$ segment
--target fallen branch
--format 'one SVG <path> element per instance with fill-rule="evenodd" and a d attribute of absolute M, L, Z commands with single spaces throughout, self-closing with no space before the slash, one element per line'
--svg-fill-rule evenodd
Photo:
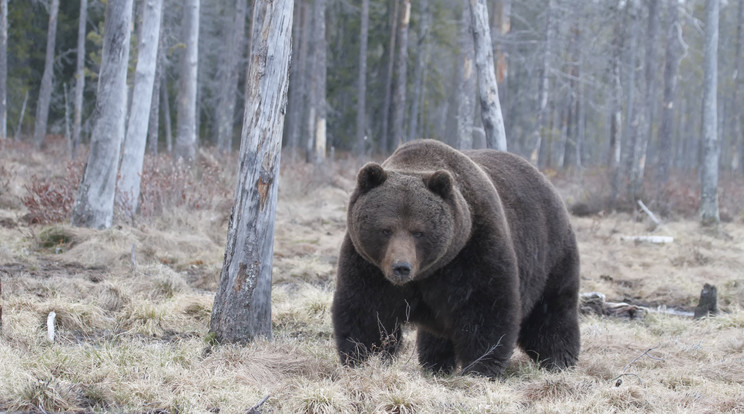
<path fill-rule="evenodd" d="M 645 204 L 640 199 L 636 201 L 640 207 L 649 217 L 656 225 L 658 227 L 662 226 L 662 224 L 661 220 L 656 217 L 653 212 L 652 213 Z"/>
<path fill-rule="evenodd" d="M 611 380 L 615 383 L 615 387 L 619 387 L 622 383 L 622 377 L 627 376 L 632 376 L 637 378 L 642 386 L 643 384 L 642 378 L 638 375 L 634 373 L 628 373 L 627 371 L 630 367 L 633 364 L 643 357 L 645 356 L 653 360 L 660 361 L 664 361 L 663 358 L 653 356 L 648 353 L 658 347 L 653 347 L 648 349 L 628 363 L 624 368 L 622 373 L 616 377 Z"/>
<path fill-rule="evenodd" d="M 639 242 L 647 242 L 657 244 L 666 244 L 674 242 L 674 238 L 670 236 L 620 236 L 620 240 Z"/>

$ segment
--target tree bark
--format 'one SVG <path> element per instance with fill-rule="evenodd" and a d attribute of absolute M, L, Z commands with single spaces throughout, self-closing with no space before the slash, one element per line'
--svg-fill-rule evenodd
<path fill-rule="evenodd" d="M 123 149 L 117 193 L 119 201 L 130 217 L 134 217 L 136 212 L 140 193 L 140 187 L 151 105 L 154 96 L 153 89 L 157 66 L 157 60 L 162 11 L 162 0 L 146 0 L 143 12 L 143 18 L 139 43 L 132 101 Z"/>
<path fill-rule="evenodd" d="M 402 11 L 398 33 L 399 38 L 398 45 L 398 55 L 396 61 L 396 70 L 395 93 L 393 101 L 392 136 L 395 149 L 405 140 L 403 128 L 403 123 L 406 112 L 407 63 L 408 57 L 408 29 L 410 20 L 411 6 L 410 0 L 403 0 Z"/>
<path fill-rule="evenodd" d="M 668 4 L 668 17 L 669 21 L 667 30 L 664 75 L 664 82 L 663 101 L 659 131 L 659 143 L 656 195 L 659 200 L 663 200 L 663 193 L 668 181 L 671 163 L 674 158 L 672 149 L 673 145 L 674 116 L 676 111 L 675 104 L 677 89 L 677 75 L 681 60 L 681 46 L 680 42 L 682 31 L 678 21 L 680 3 L 671 0 Z"/>
<path fill-rule="evenodd" d="M 473 31 L 476 67 L 477 68 L 481 114 L 488 148 L 504 151 L 508 150 L 503 119 L 499 98 L 497 81 L 495 72 L 492 45 L 488 23 L 488 14 L 485 0 L 469 0 L 470 10 L 473 23 Z"/>
<path fill-rule="evenodd" d="M 462 150 L 468 150 L 473 148 L 473 123 L 475 114 L 476 80 L 475 70 L 472 20 L 468 2 L 470 0 L 465 0 L 461 16 L 460 39 L 460 77 L 458 87 L 457 130 L 458 147 Z"/>
<path fill-rule="evenodd" d="M 159 36 L 158 46 L 157 61 L 154 81 L 152 89 L 152 95 L 148 126 L 148 151 L 150 154 L 157 155 L 158 151 L 160 120 L 161 85 L 164 71 L 164 66 L 163 35 Z M 162 30 L 162 15 L 161 17 L 161 32 Z"/>
<path fill-rule="evenodd" d="M 45 63 L 37 105 L 34 133 L 34 144 L 38 148 L 43 145 L 46 135 L 47 125 L 52 89 L 54 57 L 59 0 L 52 0 L 49 10 L 49 19 Z"/>
<path fill-rule="evenodd" d="M 413 89 L 413 94 L 411 98 L 411 109 L 409 119 L 409 124 L 407 142 L 421 136 L 418 133 L 419 107 L 422 98 L 424 86 L 424 70 L 428 60 L 429 48 L 428 35 L 431 17 L 431 12 L 428 0 L 421 0 L 422 13 L 419 30 L 419 36 L 417 44 L 417 62 L 414 70 Z"/>
<path fill-rule="evenodd" d="M 719 225 L 718 190 L 719 142 L 717 127 L 717 64 L 718 54 L 719 0 L 706 0 L 705 9 L 705 26 L 703 108 L 703 160 L 701 182 L 701 223 L 705 226 Z"/>
<path fill-rule="evenodd" d="M 324 162 L 326 157 L 326 143 L 327 138 L 326 133 L 327 103 L 326 99 L 327 89 L 327 72 L 326 51 L 327 47 L 326 36 L 326 0 L 315 0 L 313 12 L 313 36 L 314 50 L 313 91 L 312 93 L 314 97 L 311 103 L 311 114 L 314 118 L 311 122 L 311 127 L 310 132 L 314 138 L 314 151 L 313 162 L 317 164 Z"/>
<path fill-rule="evenodd" d="M 14 138 L 15 141 L 20 141 L 20 135 L 22 127 L 26 109 L 28 100 L 29 93 L 30 92 L 26 91 L 20 113 L 19 118 L 19 120 L 15 131 Z"/>
<path fill-rule="evenodd" d="M 245 112 L 240 151 L 240 168 L 233 209 L 229 223 L 225 259 L 211 317 L 210 328 L 220 342 L 245 342 L 259 336 L 271 338 L 271 280 L 274 226 L 280 163 L 282 133 L 287 94 L 294 0 L 256 0 L 254 4 L 252 42 Z M 273 58 L 267 59 L 270 46 Z"/>
<path fill-rule="evenodd" d="M 621 105 L 622 93 L 622 88 L 620 64 L 621 64 L 623 46 L 625 35 L 625 17 L 618 16 L 613 29 L 612 54 L 610 65 L 611 71 L 610 123 L 609 140 L 609 157 L 608 161 L 610 180 L 610 207 L 615 207 L 619 196 L 620 184 L 621 158 L 623 143 L 623 139 L 622 104 Z"/>
<path fill-rule="evenodd" d="M 76 157 L 77 152 L 81 139 L 81 130 L 83 103 L 83 96 L 85 81 L 85 48 L 86 34 L 87 12 L 87 0 L 81 0 L 78 27 L 76 62 L 74 98 L 73 130 L 72 143 L 72 158 Z"/>
<path fill-rule="evenodd" d="M 185 49 L 181 55 L 178 97 L 177 133 L 174 151 L 176 158 L 182 158 L 189 161 L 194 160 L 196 149 L 196 118 L 197 114 L 196 109 L 198 65 L 198 45 L 200 13 L 200 0 L 188 0 L 184 6 L 184 26 L 183 35 L 185 39 Z"/>
<path fill-rule="evenodd" d="M 233 128 L 236 99 L 236 94 L 238 87 L 238 73 L 239 63 L 243 58 L 245 31 L 245 22 L 247 6 L 247 0 L 236 0 L 233 19 L 227 32 L 227 46 L 221 58 L 222 62 L 218 69 L 219 84 L 218 101 L 214 118 L 217 123 L 217 145 L 219 150 L 223 152 L 230 152 L 232 147 Z"/>
<path fill-rule="evenodd" d="M 540 154 L 544 138 L 548 107 L 548 101 L 550 93 L 550 77 L 549 73 L 551 66 L 551 55 L 556 31 L 555 28 L 556 23 L 553 14 L 555 7 L 555 0 L 549 0 L 546 13 L 546 22 L 544 46 L 539 73 L 536 119 L 533 134 L 533 143 L 530 155 L 530 160 L 534 166 L 538 166 L 540 161 Z"/>
<path fill-rule="evenodd" d="M 170 101 L 167 84 L 167 80 L 164 73 L 163 81 L 161 84 L 161 92 L 163 104 L 165 128 L 166 142 L 166 150 L 168 154 L 172 154 L 173 146 L 172 121 L 171 116 Z"/>
<path fill-rule="evenodd" d="M 73 208 L 72 225 L 96 228 L 108 228 L 112 225 L 117 166 L 119 159 L 120 146 L 124 133 L 127 104 L 127 90 L 126 79 L 127 75 L 133 0 L 107 2 L 102 57 L 98 83 L 96 110 L 99 115 L 95 123 L 91 139 L 91 146 L 88 160 Z"/>
<path fill-rule="evenodd" d="M 307 79 L 308 75 L 307 62 L 309 37 L 306 33 L 310 30 L 311 22 L 311 15 L 307 2 L 301 2 L 296 9 L 296 13 L 293 32 L 293 55 L 298 57 L 292 60 L 288 103 L 287 128 L 287 145 L 290 151 L 291 160 L 296 161 L 300 147 L 300 138 L 309 96 L 307 89 Z"/>
<path fill-rule="evenodd" d="M 382 154 L 388 154 L 390 140 L 388 135 L 389 133 L 389 123 L 390 109 L 392 97 L 392 90 L 395 56 L 395 51 L 398 23 L 398 13 L 400 0 L 393 0 L 393 5 L 392 21 L 390 29 L 390 35 L 388 48 L 387 69 L 385 76 L 385 93 L 382 110 L 382 121 L 381 134 L 379 140 L 379 149 Z"/>
<path fill-rule="evenodd" d="M 630 198 L 634 200 L 640 199 L 642 195 L 645 167 L 648 143 L 652 135 L 656 105 L 656 81 L 655 71 L 657 63 L 657 35 L 659 23 L 658 0 L 648 0 L 648 20 L 646 46 L 644 66 L 645 76 L 645 85 L 642 106 L 638 111 L 639 121 L 636 134 L 637 138 L 633 149 L 632 164 L 630 179 Z"/>
<path fill-rule="evenodd" d="M 0 0 L 0 138 L 7 138 L 7 57 L 8 35 L 8 0 Z"/>
<path fill-rule="evenodd" d="M 363 156 L 365 152 L 366 132 L 366 81 L 367 59 L 368 36 L 369 16 L 369 0 L 362 0 L 361 11 L 360 36 L 358 90 L 357 101 L 356 132 L 356 139 L 355 152 L 358 157 Z"/>

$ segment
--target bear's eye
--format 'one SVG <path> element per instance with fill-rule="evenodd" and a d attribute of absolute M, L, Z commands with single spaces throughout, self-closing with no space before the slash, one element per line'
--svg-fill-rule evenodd
<path fill-rule="evenodd" d="M 382 230 L 381 231 L 382 235 L 388 237 L 392 235 L 392 231 L 388 229 L 384 229 Z"/>
<path fill-rule="evenodd" d="M 414 238 L 419 239 L 424 237 L 424 233 L 419 231 L 413 231 L 412 234 Z"/>

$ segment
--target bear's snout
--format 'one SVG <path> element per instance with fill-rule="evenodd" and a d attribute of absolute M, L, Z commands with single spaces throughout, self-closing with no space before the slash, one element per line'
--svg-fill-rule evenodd
<path fill-rule="evenodd" d="M 407 262 L 395 262 L 392 267 L 393 274 L 397 277 L 402 279 L 407 278 L 410 274 L 412 270 L 412 265 Z"/>

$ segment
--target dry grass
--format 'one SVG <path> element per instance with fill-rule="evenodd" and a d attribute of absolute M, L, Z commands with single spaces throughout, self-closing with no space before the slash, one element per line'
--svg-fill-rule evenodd
<path fill-rule="evenodd" d="M 374 359 L 356 370 L 340 367 L 335 353 L 329 314 L 338 252 L 345 225 L 345 206 L 358 162 L 338 161 L 331 173 L 319 173 L 310 166 L 285 164 L 280 189 L 275 245 L 272 341 L 259 340 L 244 346 L 212 344 L 208 329 L 211 307 L 222 261 L 228 211 L 213 199 L 203 203 L 191 191 L 183 204 L 162 197 L 167 214 L 153 214 L 140 223 L 122 220 L 112 229 L 100 231 L 73 228 L 66 224 L 28 225 L 21 219 L 27 212 L 21 202 L 27 178 L 60 175 L 42 155 L 21 146 L 0 153 L 0 187 L 7 191 L 0 199 L 0 277 L 2 281 L 3 330 L 0 339 L 0 411 L 217 412 L 244 412 L 269 395 L 261 412 L 323 413 L 354 412 L 422 413 L 437 412 L 561 413 L 652 412 L 744 412 L 744 309 L 744 224 L 739 220 L 723 226 L 724 235 L 709 235 L 688 219 L 670 222 L 657 233 L 676 237 L 669 245 L 638 244 L 621 240 L 620 236 L 649 234 L 645 217 L 626 213 L 574 219 L 582 255 L 582 291 L 603 291 L 610 300 L 627 300 L 652 306 L 663 305 L 689 310 L 695 305 L 703 282 L 717 284 L 722 315 L 698 321 L 659 313 L 634 321 L 582 316 L 582 355 L 576 369 L 553 374 L 539 369 L 522 352 L 515 353 L 504 379 L 496 381 L 464 376 L 434 376 L 422 371 L 416 359 L 412 328 L 404 330 L 405 343 L 399 356 L 389 363 Z M 230 181 L 223 178 L 232 164 L 216 172 L 212 155 L 206 153 L 202 164 L 216 193 L 232 192 Z M 55 343 L 46 340 L 46 318 L 52 309 L 57 314 Z M 184 170 L 177 179 L 199 189 L 204 176 Z M 131 245 L 135 245 L 136 269 L 131 267 Z"/>

